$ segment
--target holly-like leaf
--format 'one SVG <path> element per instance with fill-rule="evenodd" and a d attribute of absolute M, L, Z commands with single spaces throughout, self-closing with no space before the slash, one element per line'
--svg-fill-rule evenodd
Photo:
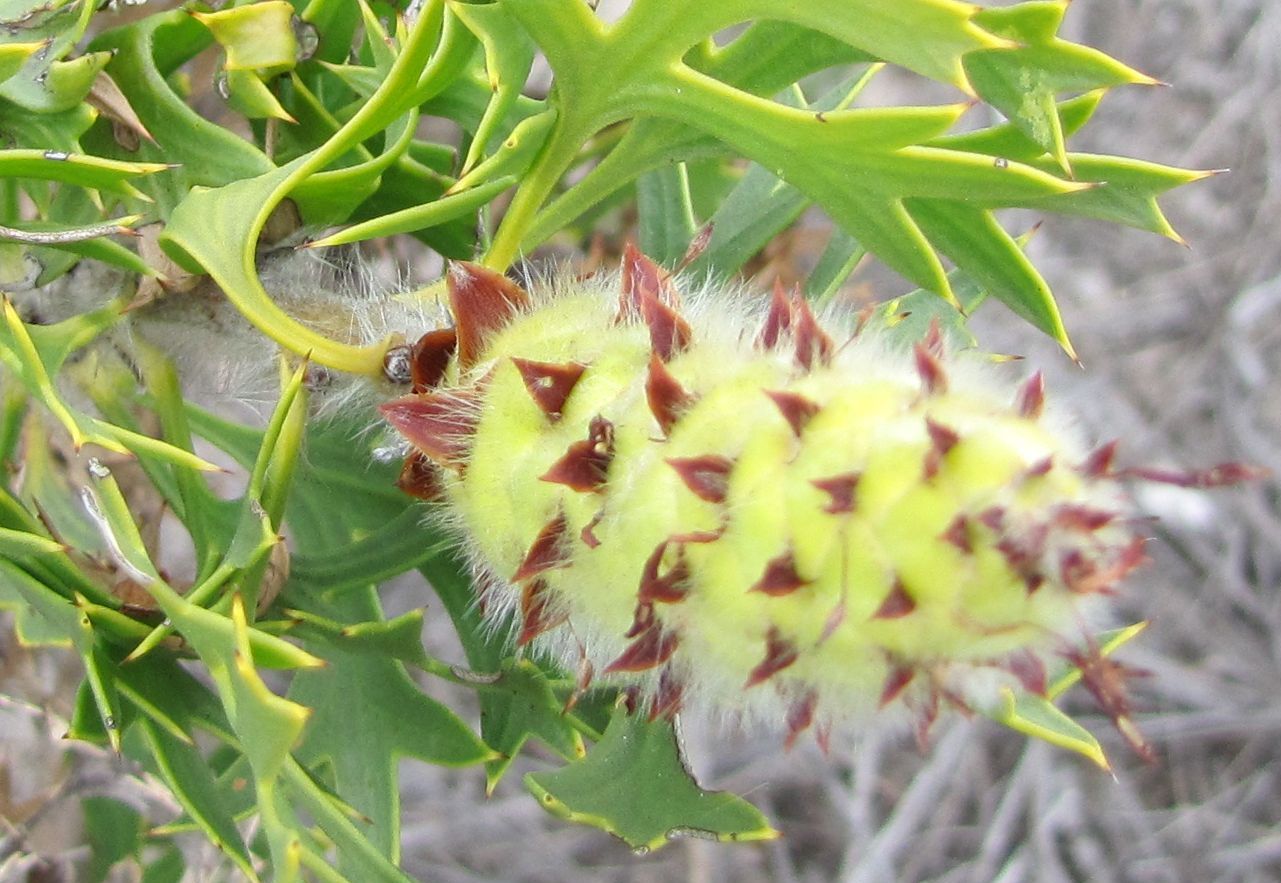
<path fill-rule="evenodd" d="M 1113 60 L 1055 37 L 1061 4 L 1026 3 L 985 19 L 977 6 L 946 0 L 897 3 L 892 13 L 873 0 L 779 4 L 761 0 L 731 0 L 673 7 L 651 0 L 633 3 L 619 21 L 607 26 L 587 8 L 544 0 L 506 0 L 505 5 L 542 49 L 554 71 L 556 124 L 497 231 L 486 262 L 500 268 L 619 186 L 654 165 L 726 150 L 748 157 L 821 205 L 854 240 L 913 282 L 955 302 L 941 255 L 967 270 L 1018 313 L 1072 352 L 1048 286 L 991 216 L 1000 207 L 1030 207 L 1058 211 L 1075 195 L 1094 189 L 1089 181 L 1071 179 L 1063 169 L 1065 125 L 1056 102 L 1057 93 L 1146 80 Z M 1022 109 L 1014 123 L 1036 147 L 1035 163 L 985 155 L 934 142 L 950 129 L 968 105 L 921 108 L 854 108 L 826 113 L 788 107 L 748 88 L 749 70 L 717 70 L 728 49 L 708 48 L 707 39 L 724 27 L 754 17 L 768 18 L 968 91 L 965 60 L 980 55 L 1003 81 L 1039 83 L 1035 109 Z M 581 160 L 582 147 L 605 128 L 627 121 L 637 133 L 657 119 L 670 127 L 645 147 L 623 136 L 620 162 L 610 153 L 540 217 L 558 182 Z M 984 80 L 1004 109 L 1006 93 Z"/>
<path fill-rule="evenodd" d="M 469 4 L 459 3 L 452 6 L 453 12 L 480 40 L 483 45 L 491 97 L 475 130 L 473 140 L 462 167 L 464 173 L 471 169 L 488 151 L 491 144 L 519 99 L 535 59 L 535 46 L 512 16 L 508 8 L 500 4 Z"/>
<path fill-rule="evenodd" d="M 562 701 L 553 692 L 543 671 L 530 660 L 507 660 L 494 683 L 485 685 L 482 697 L 481 731 L 485 741 L 504 757 L 486 763 L 487 792 L 491 794 L 527 740 L 532 737 L 538 739 L 566 760 L 582 759 L 585 753 L 582 737 L 569 721 Z"/>
<path fill-rule="evenodd" d="M 160 163 L 127 162 L 54 150 L 13 149 L 0 151 L 0 176 L 11 178 L 32 178 L 55 181 L 102 190 L 127 197 L 146 199 L 145 195 L 130 183 L 130 179 L 167 170 L 167 165 Z"/>
<path fill-rule="evenodd" d="M 225 797 L 205 759 L 195 747 L 178 739 L 146 719 L 137 724 L 145 737 L 152 756 L 171 791 L 188 815 L 249 880 L 257 880 L 248 852 L 240 835 Z"/>
<path fill-rule="evenodd" d="M 1157 81 L 1136 71 L 1097 50 L 1060 39 L 1056 35 L 1070 0 L 1036 0 L 1004 8 L 983 9 L 975 17 L 975 22 L 991 32 L 1015 41 L 1017 46 L 976 51 L 963 57 L 965 72 L 978 95 L 998 110 L 1052 158 L 1064 172 L 1072 172 L 1065 146 L 1064 127 L 1055 100 L 1062 92 L 1082 92 L 1124 84 L 1154 85 Z"/>
<path fill-rule="evenodd" d="M 95 883 L 105 880 L 112 866 L 133 855 L 140 853 L 144 842 L 144 818 L 135 808 L 113 798 L 98 796 L 88 796 L 81 799 L 80 803 L 84 824 L 84 832 L 90 848 L 90 858 L 86 872 L 88 882 Z"/>
<path fill-rule="evenodd" d="M 741 798 L 727 793 L 705 791 L 695 782 L 685 766 L 673 727 L 667 722 L 647 722 L 643 715 L 628 715 L 620 704 L 602 740 L 581 760 L 556 771 L 527 774 L 525 784 L 547 810 L 562 818 L 599 828 L 617 836 L 634 849 L 653 850 L 680 836 L 697 836 L 726 841 L 768 840 L 778 836 L 758 810 Z"/>
<path fill-rule="evenodd" d="M 447 195 L 437 199 L 353 225 L 308 244 L 313 248 L 322 248 L 401 233 L 414 232 L 440 225 L 455 219 L 473 214 L 515 183 L 516 177 L 507 175 L 469 189 Z"/>
<path fill-rule="evenodd" d="M 77 448 L 90 443 L 121 453 L 136 447 L 194 468 L 212 471 L 217 468 L 190 452 L 179 449 L 145 435 L 120 428 L 81 411 L 66 401 L 52 380 L 70 355 L 117 321 L 123 310 L 123 304 L 115 303 L 95 312 L 83 314 L 53 325 L 29 326 L 22 321 L 12 303 L 6 299 L 0 305 L 3 322 L 0 326 L 0 360 L 27 389 L 32 398 L 42 403 L 67 430 Z"/>
<path fill-rule="evenodd" d="M 1053 700 L 1081 679 L 1081 672 L 1077 667 L 1067 666 L 1064 670 L 1053 674 L 1044 696 L 1026 693 L 1017 695 L 1011 690 L 1003 690 L 999 706 L 985 713 L 994 720 L 1014 730 L 1084 756 L 1106 770 L 1111 768 L 1097 739 L 1087 730 L 1053 704 Z M 1100 655 L 1109 655 L 1147 627 L 1145 622 L 1137 624 L 1100 635 L 1093 642 Z"/>
<path fill-rule="evenodd" d="M 410 679 L 401 663 L 389 655 L 342 649 L 341 641 L 318 649 L 329 663 L 325 670 L 296 676 L 289 698 L 312 709 L 313 718 L 299 755 L 308 766 L 324 765 L 332 770 L 337 793 L 371 820 L 368 836 L 382 854 L 393 859 L 398 855 L 400 822 L 397 768 L 400 759 L 414 758 L 438 765 L 463 766 L 489 761 L 495 755 L 451 710 L 428 696 Z M 372 591 L 346 593 L 326 614 L 350 623 L 373 622 L 382 615 Z"/>
<path fill-rule="evenodd" d="M 214 38 L 226 52 L 225 70 L 254 72 L 263 76 L 280 73 L 293 67 L 297 60 L 298 46 L 291 22 L 294 11 L 292 5 L 284 0 L 267 0 L 214 12 L 192 11 L 191 15 L 209 29 Z"/>

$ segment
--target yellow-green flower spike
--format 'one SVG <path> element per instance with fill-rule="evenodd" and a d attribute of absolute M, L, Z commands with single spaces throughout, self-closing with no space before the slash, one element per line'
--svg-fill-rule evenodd
<path fill-rule="evenodd" d="M 570 667 L 636 690 L 653 716 L 671 716 L 685 704 L 736 712 L 785 727 L 789 742 L 812 725 L 824 739 L 830 727 L 892 707 L 906 709 L 923 732 L 942 704 L 987 711 L 1015 694 L 1045 694 L 1048 664 L 1069 655 L 1084 671 L 1113 672 L 1081 654 L 1092 604 L 1144 559 L 1142 541 L 1132 534 L 1109 447 L 1093 455 L 1047 401 L 1039 374 L 1017 386 L 979 357 L 948 353 L 937 330 L 904 353 L 870 332 L 852 336 L 819 322 L 803 299 L 777 291 L 763 312 L 720 294 L 681 304 L 672 277 L 632 249 L 618 277 L 537 285 L 528 293 L 482 266 L 456 264 L 447 277 L 456 328 L 428 333 L 411 351 L 415 393 L 383 406 L 384 415 L 414 448 L 401 480 L 407 491 L 444 501 L 447 521 L 465 540 L 485 587 L 486 615 L 514 623 L 516 643 L 547 651 Z M 1129 727 L 1117 678 L 1099 678 L 1100 701 Z"/>

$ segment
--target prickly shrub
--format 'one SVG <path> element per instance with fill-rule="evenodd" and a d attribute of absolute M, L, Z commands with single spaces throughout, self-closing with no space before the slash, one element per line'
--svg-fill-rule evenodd
<path fill-rule="evenodd" d="M 1112 87 L 1155 82 L 1101 53 L 1057 37 L 1064 0 L 985 8 L 949 0 L 704 0 L 696 4 L 636 0 L 611 23 L 577 0 L 240 2 L 178 9 L 57 0 L 0 4 L 0 233 L 0 598 L 22 643 L 66 648 L 85 668 L 68 735 L 119 752 L 170 787 L 184 814 L 168 831 L 198 829 L 244 877 L 400 879 L 398 760 L 484 768 L 493 790 L 532 737 L 565 763 L 524 778 L 544 807 L 648 849 L 683 831 L 739 841 L 775 835 L 746 801 L 702 791 L 684 768 L 671 720 L 683 708 L 718 708 L 796 735 L 897 713 L 925 730 L 940 705 L 966 707 L 1104 762 L 1098 743 L 1051 702 L 1078 678 L 1142 752 L 1111 650 L 1135 631 L 1095 633 L 1091 609 L 1143 556 L 1121 485 L 1127 477 L 1208 486 L 1244 476 L 1239 466 L 1186 475 L 1114 466 L 1109 446 L 1091 453 L 1030 380 L 984 363 L 965 320 L 989 297 L 1073 352 L 1051 289 L 995 214 L 1008 207 L 1106 220 L 1176 238 L 1155 200 L 1203 174 L 1066 147 Z M 759 302 L 725 282 L 812 206 L 836 226 L 803 290 Z M 618 275 L 583 278 L 567 269 L 521 288 L 502 273 L 551 239 L 621 243 L 620 226 L 640 239 Z M 421 644 L 422 610 L 386 618 L 378 586 L 414 568 L 425 574 L 460 637 L 466 661 L 436 659 Z M 359 284 L 377 244 L 452 260 L 446 279 L 406 293 Z M 920 290 L 849 316 L 824 307 L 865 257 L 877 257 Z M 861 106 L 863 89 L 889 68 L 952 88 L 957 101 L 937 107 Z M 119 844 L 95 851 L 93 876 L 154 853 L 134 817 Z M 479 732 L 414 679 L 438 678 L 479 694 Z M 205 408 L 210 387 L 270 412 L 243 426 Z M 244 468 L 246 485 L 230 500 L 210 482 L 212 447 Z M 110 830 L 125 810 L 110 802 L 84 803 L 90 830 Z M 1002 119 L 962 131 L 955 124 L 979 101 Z M 162 544 L 162 521 L 185 536 L 181 563 Z M 181 873 L 184 855 L 166 838 L 163 868 Z M 550 89 L 529 84 L 539 55 L 551 71 Z"/>

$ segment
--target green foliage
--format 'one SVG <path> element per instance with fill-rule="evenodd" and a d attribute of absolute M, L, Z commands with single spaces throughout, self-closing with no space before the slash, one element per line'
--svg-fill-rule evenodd
<path fill-rule="evenodd" d="M 683 764 L 677 739 L 669 726 L 647 723 L 643 715 L 629 714 L 619 705 L 599 743 L 587 758 L 555 772 L 530 774 L 525 778 L 529 789 L 552 813 L 572 821 L 593 825 L 620 837 L 633 849 L 647 851 L 661 846 L 670 839 L 691 835 L 721 840 L 748 841 L 771 839 L 777 836 L 760 813 L 742 799 L 732 795 L 704 790 L 695 784 Z"/>
<path fill-rule="evenodd" d="M 310 418 L 309 367 L 380 379 L 394 337 L 360 342 L 289 310 L 260 278 L 261 248 L 315 234 L 323 247 L 403 234 L 449 258 L 477 258 L 499 270 L 557 235 L 579 238 L 633 204 L 641 243 L 670 266 L 707 222 L 713 231 L 690 272 L 732 276 L 812 206 L 838 225 L 808 286 L 813 298 L 831 298 L 865 255 L 875 256 L 921 289 L 877 308 L 868 318 L 911 340 L 936 317 L 949 337 L 972 343 L 964 319 L 990 296 L 1072 351 L 1050 288 L 996 214 L 1013 207 L 1111 221 L 1178 239 L 1155 200 L 1202 175 L 1125 157 L 1074 153 L 1066 146 L 1112 87 L 1153 81 L 1103 54 L 1057 37 L 1067 0 L 984 9 L 951 0 L 704 0 L 698 3 L 635 0 L 617 24 L 605 25 L 585 3 L 556 0 L 427 0 L 410 19 L 399 2 L 264 0 L 120 16 L 88 0 L 5 0 L 0 3 L 0 250 L 0 608 L 14 610 L 18 640 L 77 653 L 86 672 L 71 736 L 111 745 L 168 783 L 185 814 L 166 829 L 148 830 L 131 810 L 103 798 L 85 801 L 90 879 L 103 879 L 118 862 L 141 862 L 150 881 L 178 879 L 183 857 L 167 836 L 197 829 L 247 878 L 400 880 L 398 761 L 479 768 L 493 791 L 531 738 L 565 765 L 526 776 L 525 786 L 554 812 L 651 849 L 678 831 L 746 841 L 773 835 L 762 816 L 738 798 L 701 790 L 683 765 L 672 728 L 615 710 L 612 694 L 580 696 L 566 674 L 511 652 L 504 635 L 481 622 L 469 573 L 446 538 L 395 485 L 396 470 L 375 457 L 366 422 Z M 236 425 L 185 400 L 172 356 L 129 331 L 157 310 L 203 309 L 183 274 L 210 279 L 281 360 L 280 397 L 265 428 Z M 413 570 L 426 574 L 461 639 L 466 668 L 434 658 L 421 645 L 422 610 L 387 619 L 378 586 Z M 858 107 L 864 88 L 892 67 L 952 88 L 956 103 L 925 107 Z M 995 711 L 1000 721 L 1102 760 L 1097 744 L 1046 701 Z M 158 565 L 147 499 L 174 515 L 191 540 L 196 577 L 180 587 Z M 114 268 L 114 290 L 53 303 L 40 287 L 64 282 L 77 265 Z M 424 679 L 443 680 L 479 695 L 480 730 L 424 690 Z M 249 474 L 243 494 L 224 500 L 202 443 L 221 451 Z M 999 112 L 1005 122 L 958 132 L 975 98 Z M 531 97 L 525 83 L 539 54 L 554 74 L 546 97 Z M 206 54 L 218 59 L 215 83 L 195 82 L 192 71 Z M 423 135 L 427 118 L 449 120 L 458 136 Z M 159 251 L 134 231 L 157 223 Z"/>

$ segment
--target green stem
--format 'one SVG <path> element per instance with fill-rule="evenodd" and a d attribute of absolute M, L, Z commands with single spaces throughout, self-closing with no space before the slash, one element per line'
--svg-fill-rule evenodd
<path fill-rule="evenodd" d="M 536 219 L 537 215 L 558 182 L 576 160 L 580 146 L 586 139 L 582 132 L 563 118 L 558 118 L 552 134 L 513 198 L 482 262 L 486 266 L 499 271 L 505 270 L 518 256 L 527 234 Z"/>

